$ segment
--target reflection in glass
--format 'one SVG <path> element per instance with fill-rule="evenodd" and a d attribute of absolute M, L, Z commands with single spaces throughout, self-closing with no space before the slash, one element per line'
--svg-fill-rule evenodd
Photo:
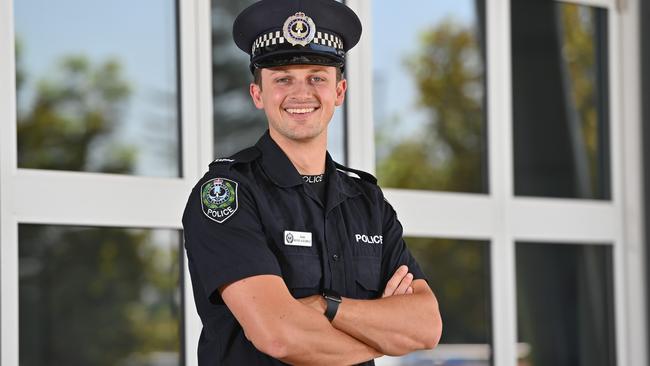
<path fill-rule="evenodd" d="M 238 48 L 233 41 L 232 32 L 232 27 L 235 17 L 244 9 L 257 0 L 225 0 L 223 1 L 212 1 L 212 32 L 213 88 L 214 152 L 216 157 L 224 157 L 229 156 L 244 148 L 254 145 L 268 127 L 268 123 L 263 111 L 257 110 L 254 105 L 249 94 L 249 84 L 254 80 L 249 67 L 249 56 Z M 344 118 L 343 107 L 339 107 L 334 115 L 329 127 L 328 144 L 328 149 L 334 160 L 345 164 L 345 147 Z"/>
<path fill-rule="evenodd" d="M 180 309 L 179 264 L 180 234 L 172 230 L 148 230 L 27 225 L 19 225 L 19 306 L 20 362 L 21 366 L 40 365 L 179 365 L 181 360 L 180 347 L 181 316 Z"/>
<path fill-rule="evenodd" d="M 452 365 L 457 366 L 486 366 L 492 364 L 490 286 L 490 251 L 488 242 L 464 240 L 416 238 L 405 238 L 408 246 L 428 278 L 429 284 L 438 299 L 444 326 L 441 342 L 433 351 L 418 352 L 399 358 L 383 357 L 376 362 L 378 366 Z"/>
<path fill-rule="evenodd" d="M 397 2 L 373 3 L 373 27 L 374 106 L 377 173 L 381 185 L 388 187 L 446 191 L 484 193 L 488 191 L 487 180 L 484 32 L 484 1 L 467 0 L 448 2 L 418 0 L 409 2 L 409 7 Z"/>
<path fill-rule="evenodd" d="M 548 1 L 517 0 L 512 2 L 513 112 L 514 123 L 515 191 L 517 195 L 552 197 L 599 199 L 610 199 L 609 134 L 607 36 L 607 10 L 592 7 Z"/>
<path fill-rule="evenodd" d="M 611 246 L 599 245 L 583 245 L 532 243 L 517 243 L 516 252 L 519 340 L 528 345 L 529 352 L 523 364 L 527 366 L 615 366 L 615 338 L 612 251 Z"/>
<path fill-rule="evenodd" d="M 14 3 L 16 32 L 18 167 L 25 168 L 130 174 L 166 177 L 179 177 L 179 92 L 177 83 L 176 4 L 172 0 L 162 1 L 146 0 L 134 2 L 125 0 L 91 2 L 76 0 L 64 0 L 53 2 L 22 0 Z"/>

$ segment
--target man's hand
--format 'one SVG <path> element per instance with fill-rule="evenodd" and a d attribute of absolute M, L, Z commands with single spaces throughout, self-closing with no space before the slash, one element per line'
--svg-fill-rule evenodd
<path fill-rule="evenodd" d="M 412 294 L 414 289 L 410 286 L 413 280 L 413 275 L 408 272 L 408 267 L 405 265 L 401 265 L 396 271 L 389 281 L 388 281 L 385 289 L 382 295 L 382 298 L 398 295 Z"/>
<path fill-rule="evenodd" d="M 442 328 L 442 323 L 437 301 L 426 281 L 422 279 L 414 280 L 413 274 L 408 272 L 408 266 L 402 265 L 396 271 L 387 283 L 381 298 L 373 300 L 360 300 L 349 298 L 344 298 L 335 317 L 331 323 L 334 328 L 350 336 L 380 353 L 385 355 L 398 356 L 417 350 L 434 348 L 439 341 Z M 312 309 L 323 317 L 327 304 L 321 295 L 315 295 L 297 300 L 302 304 Z"/>
<path fill-rule="evenodd" d="M 282 278 L 274 275 L 259 275 L 245 278 L 226 285 L 219 289 L 224 301 L 242 327 L 246 336 L 258 350 L 288 364 L 303 365 L 344 365 L 356 364 L 379 357 L 381 353 L 362 342 L 333 327 L 326 317 L 317 313 L 293 299 Z M 316 302 L 316 296 L 312 299 Z"/>
<path fill-rule="evenodd" d="M 413 279 L 413 275 L 408 272 L 408 267 L 405 265 L 401 265 L 396 271 L 387 284 L 381 298 L 398 295 L 413 294 L 413 289 L 411 286 Z M 301 303 L 310 307 L 322 314 L 326 311 L 327 303 L 321 295 L 313 295 L 304 298 L 296 299 Z"/>

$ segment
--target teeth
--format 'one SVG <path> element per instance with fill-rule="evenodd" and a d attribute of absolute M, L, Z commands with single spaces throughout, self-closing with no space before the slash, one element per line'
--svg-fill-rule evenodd
<path fill-rule="evenodd" d="M 288 111 L 286 112 L 293 114 L 304 114 L 313 112 L 316 108 L 307 108 L 299 109 L 289 108 L 285 110 Z"/>

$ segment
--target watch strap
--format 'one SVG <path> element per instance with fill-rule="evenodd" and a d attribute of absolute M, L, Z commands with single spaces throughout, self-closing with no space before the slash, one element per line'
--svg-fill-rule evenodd
<path fill-rule="evenodd" d="M 332 290 L 327 289 L 323 291 L 323 296 L 326 301 L 327 306 L 324 314 L 330 322 L 332 322 L 338 310 L 339 305 L 341 302 L 341 297 L 337 292 Z"/>

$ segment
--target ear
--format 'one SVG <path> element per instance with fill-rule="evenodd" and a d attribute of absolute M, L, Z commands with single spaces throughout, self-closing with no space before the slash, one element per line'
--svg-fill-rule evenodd
<path fill-rule="evenodd" d="M 249 92 L 250 94 L 254 104 L 257 109 L 263 109 L 264 105 L 263 100 L 261 96 L 261 87 L 255 83 L 251 83 L 249 88 Z"/>
<path fill-rule="evenodd" d="M 347 89 L 347 81 L 346 79 L 342 79 L 337 83 L 336 92 L 336 96 L 335 105 L 340 107 L 343 103 L 345 98 L 345 93 Z"/>

